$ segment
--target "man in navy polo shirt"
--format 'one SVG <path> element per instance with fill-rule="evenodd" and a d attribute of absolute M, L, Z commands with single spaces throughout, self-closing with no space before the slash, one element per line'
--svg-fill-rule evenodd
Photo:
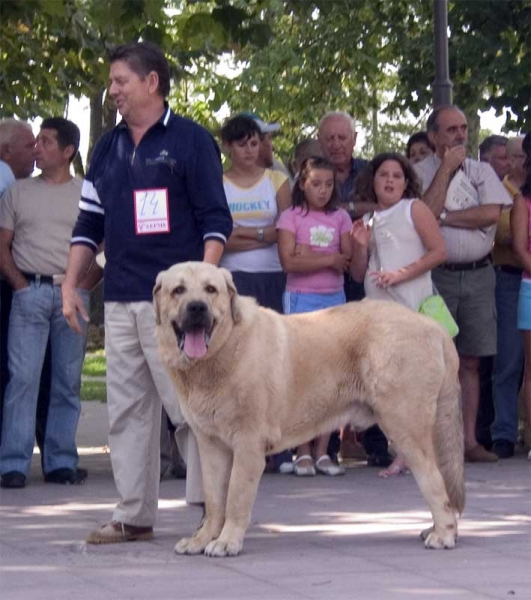
<path fill-rule="evenodd" d="M 87 543 L 111 543 L 152 538 L 158 503 L 161 400 L 170 418 L 182 434 L 186 427 L 174 401 L 175 391 L 158 357 L 155 336 L 155 317 L 152 305 L 152 292 L 157 274 L 178 262 L 200 259 L 217 265 L 232 229 L 232 220 L 224 193 L 219 149 L 210 134 L 200 126 L 173 113 L 165 102 L 170 86 L 169 66 L 161 50 L 150 43 L 131 43 L 117 48 L 110 56 L 109 93 L 123 118 L 116 127 L 100 139 L 94 150 L 83 187 L 78 220 L 73 233 L 68 267 L 63 287 L 64 314 L 73 330 L 78 329 L 77 313 L 88 319 L 74 286 L 104 239 L 106 258 L 104 284 L 109 440 L 114 477 L 120 498 L 111 522 L 89 533 Z M 188 445 L 181 448 L 187 461 L 187 501 L 202 502 L 198 454 L 190 432 Z"/>

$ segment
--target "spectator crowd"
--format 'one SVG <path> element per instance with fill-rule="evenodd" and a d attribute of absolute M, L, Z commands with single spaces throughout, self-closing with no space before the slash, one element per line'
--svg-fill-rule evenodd
<path fill-rule="evenodd" d="M 158 357 L 151 294 L 157 274 L 177 262 L 203 260 L 229 269 L 240 294 L 253 296 L 259 304 L 284 314 L 308 312 L 368 298 L 398 302 L 417 312 L 425 298 L 440 293 L 459 328 L 455 343 L 459 358 L 466 462 L 492 462 L 512 457 L 522 438 L 519 422 L 531 424 L 531 135 L 489 136 L 480 144 L 478 161 L 467 156 L 467 116 L 455 105 L 436 107 L 428 117 L 426 131 L 413 132 L 402 154 L 388 151 L 368 161 L 355 156 L 357 134 L 355 118 L 342 111 L 327 112 L 315 126 L 316 137 L 299 140 L 288 168 L 274 156 L 274 136 L 282 125 L 266 122 L 251 112 L 229 117 L 219 132 L 227 167 L 223 172 L 220 147 L 205 128 L 174 113 L 169 106 L 170 72 L 161 50 L 149 43 L 129 43 L 110 53 L 109 95 L 123 119 L 97 142 L 83 181 L 72 175 L 70 167 L 79 147 L 79 127 L 63 117 L 45 118 L 35 139 L 30 125 L 14 119 L 0 120 L 0 487 L 18 489 L 27 485 L 35 437 L 40 448 L 44 481 L 53 484 L 82 484 L 89 474 L 79 465 L 75 438 L 80 412 L 80 382 L 86 344 L 90 291 L 103 280 L 110 453 L 119 500 L 111 520 L 88 534 L 87 542 L 95 544 L 150 539 L 155 525 L 160 478 L 172 474 L 186 478 L 186 500 L 194 505 L 203 503 L 200 461 L 195 437 L 172 399 L 176 393 Z M 385 478 L 407 472 L 407 466 L 378 425 L 359 433 L 346 426 L 267 459 L 266 471 L 299 476 L 341 476 L 346 458 L 363 458 Z M 104 246 L 104 271 L 94 259 Z M 41 174 L 31 177 L 35 165 Z"/>

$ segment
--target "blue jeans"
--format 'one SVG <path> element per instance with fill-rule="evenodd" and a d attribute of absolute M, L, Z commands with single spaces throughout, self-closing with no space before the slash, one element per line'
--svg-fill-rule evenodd
<path fill-rule="evenodd" d="M 524 357 L 522 333 L 517 328 L 517 310 L 521 276 L 496 269 L 496 285 L 495 292 L 497 311 L 497 355 L 495 361 L 493 379 L 493 391 L 495 418 L 491 428 L 492 441 L 503 439 L 513 443 L 517 441 L 518 417 L 518 396 L 524 363 Z"/>
<path fill-rule="evenodd" d="M 346 301 L 344 289 L 334 293 L 313 293 L 293 292 L 285 291 L 283 295 L 283 303 L 284 315 L 293 314 L 304 313 L 333 307 L 344 304 Z"/>
<path fill-rule="evenodd" d="M 14 292 L 9 320 L 8 341 L 8 364 L 10 379 L 6 390 L 0 452 L 0 474 L 17 470 L 28 476 L 34 444 L 36 412 L 40 376 L 49 337 L 51 348 L 51 378 L 50 401 L 44 444 L 44 474 L 62 468 L 76 469 L 78 461 L 76 434 L 80 411 L 80 381 L 85 349 L 86 335 L 75 334 L 69 327 L 62 313 L 61 286 L 31 282 L 29 286 Z M 85 290 L 78 290 L 88 311 L 90 294 Z"/>

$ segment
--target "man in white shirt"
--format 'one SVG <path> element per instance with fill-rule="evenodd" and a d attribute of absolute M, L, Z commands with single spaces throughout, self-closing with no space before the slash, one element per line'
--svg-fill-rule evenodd
<path fill-rule="evenodd" d="M 510 206 L 512 201 L 490 164 L 466 158 L 467 128 L 466 117 L 458 107 L 449 105 L 436 108 L 427 121 L 428 136 L 435 148 L 435 153 L 414 166 L 422 182 L 424 192 L 423 198 L 439 221 L 447 249 L 448 261 L 433 271 L 433 281 L 438 291 L 444 298 L 460 329 L 455 343 L 461 360 L 459 375 L 462 392 L 465 445 L 465 459 L 470 462 L 494 462 L 499 458 L 479 444 L 475 432 L 480 393 L 479 357 L 495 355 L 496 351 L 495 277 L 490 255 L 502 206 Z"/>

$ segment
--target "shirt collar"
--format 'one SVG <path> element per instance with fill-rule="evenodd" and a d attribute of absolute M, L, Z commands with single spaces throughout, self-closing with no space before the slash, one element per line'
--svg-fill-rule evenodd
<path fill-rule="evenodd" d="M 150 129 L 156 125 L 162 125 L 163 127 L 167 127 L 170 121 L 174 116 L 174 115 L 167 102 L 164 102 L 165 111 L 162 115 L 149 129 Z M 123 117 L 117 125 L 118 128 L 123 129 L 128 129 L 127 123 Z"/>
<path fill-rule="evenodd" d="M 440 157 L 434 152 L 431 156 L 433 163 L 433 164 L 437 170 L 438 170 L 442 163 L 442 161 Z"/>

